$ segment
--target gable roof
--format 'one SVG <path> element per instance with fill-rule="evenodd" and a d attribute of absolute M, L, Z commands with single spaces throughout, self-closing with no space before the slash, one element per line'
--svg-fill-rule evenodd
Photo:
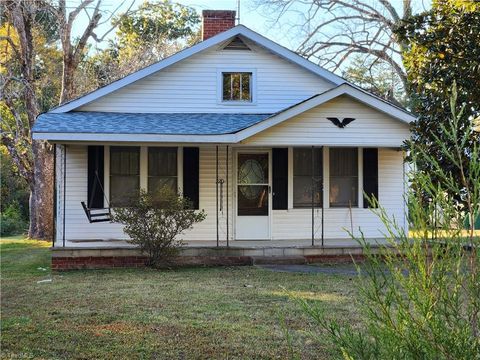
<path fill-rule="evenodd" d="M 68 141 L 120 141 L 143 142 L 157 141 L 170 142 L 213 143 L 237 143 L 340 96 L 346 95 L 366 105 L 384 113 L 390 117 L 407 125 L 417 119 L 412 114 L 352 85 L 343 84 L 312 97 L 274 114 L 234 114 L 212 113 L 125 113 L 85 112 L 47 113 L 39 116 L 33 128 L 33 138 L 37 140 Z"/>
<path fill-rule="evenodd" d="M 242 25 L 238 25 L 226 31 L 225 31 L 195 45 L 142 69 L 78 98 L 72 100 L 50 110 L 51 113 L 61 113 L 70 111 L 89 103 L 101 97 L 109 94 L 121 88 L 146 77 L 200 52 L 222 43 L 237 36 L 242 36 L 254 42 L 275 54 L 319 76 L 337 86 L 346 82 L 344 79 L 325 69 L 313 63 L 292 51 Z"/>
<path fill-rule="evenodd" d="M 416 120 L 415 116 L 407 111 L 355 86 L 345 83 L 322 93 L 311 97 L 301 102 L 280 111 L 272 115 L 272 116 L 237 133 L 237 142 L 241 141 L 287 120 L 304 112 L 314 108 L 342 95 L 346 95 L 366 105 L 386 114 L 394 119 L 402 122 L 408 124 Z"/>

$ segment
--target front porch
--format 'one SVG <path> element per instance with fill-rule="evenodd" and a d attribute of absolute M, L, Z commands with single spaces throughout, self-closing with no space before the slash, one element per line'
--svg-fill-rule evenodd
<path fill-rule="evenodd" d="M 406 227 L 403 197 L 403 153 L 393 148 L 374 148 L 377 155 L 374 161 L 375 169 L 369 174 L 365 170 L 369 163 L 365 154 L 373 148 L 352 147 L 355 173 L 350 177 L 343 177 L 341 183 L 331 170 L 337 158 L 330 156 L 337 147 L 319 146 L 292 146 L 274 147 L 211 145 L 193 145 L 162 146 L 158 144 L 142 144 L 126 146 L 122 145 L 120 150 L 136 149 L 133 153 L 137 158 L 136 170 L 131 176 L 142 189 L 149 189 L 151 180 L 172 181 L 178 186 L 180 193 L 186 194 L 188 188 L 191 194 L 190 199 L 195 198 L 197 209 L 205 209 L 208 218 L 181 236 L 188 248 L 215 247 L 246 248 L 288 248 L 322 246 L 326 248 L 353 248 L 358 245 L 350 238 L 349 232 L 359 235 L 361 230 L 373 243 L 382 238 L 383 225 L 377 216 L 365 204 L 362 192 L 374 174 L 375 191 L 382 206 Z M 57 235 L 54 244 L 54 248 L 129 248 L 121 224 L 109 222 L 89 223 L 80 202 L 98 199 L 101 206 L 109 206 L 113 195 L 126 193 L 113 187 L 112 182 L 116 180 L 111 172 L 116 169 L 111 160 L 112 149 L 119 149 L 118 144 L 106 144 L 102 146 L 93 146 L 81 144 L 57 145 Z M 151 149 L 166 149 L 166 154 L 174 159 L 171 176 L 163 177 L 151 173 Z M 103 193 L 94 194 L 89 178 L 98 171 L 103 182 L 97 189 L 104 189 Z M 101 148 L 102 157 L 99 162 L 94 158 L 93 164 L 101 164 L 97 170 L 92 171 L 90 148 Z M 351 186 L 353 196 L 340 191 L 345 182 Z M 187 155 L 192 153 L 191 149 L 196 149 L 196 159 L 187 160 Z M 196 170 L 192 172 L 192 163 L 196 164 Z M 333 181 L 338 184 L 335 191 Z M 302 159 L 303 168 L 298 166 Z"/>

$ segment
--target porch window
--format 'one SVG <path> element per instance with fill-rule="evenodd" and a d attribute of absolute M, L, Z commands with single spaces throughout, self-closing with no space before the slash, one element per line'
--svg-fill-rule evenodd
<path fill-rule="evenodd" d="M 149 147 L 148 152 L 148 192 L 156 192 L 165 187 L 170 188 L 173 192 L 177 192 L 178 187 L 177 168 L 177 147 Z"/>
<path fill-rule="evenodd" d="M 252 72 L 223 72 L 222 75 L 222 101 L 228 101 L 252 102 Z"/>
<path fill-rule="evenodd" d="M 110 149 L 110 203 L 112 207 L 117 207 L 126 206 L 139 194 L 140 174 L 140 147 L 122 147 L 112 146 Z"/>
<path fill-rule="evenodd" d="M 330 207 L 354 207 L 358 206 L 358 148 L 330 148 Z"/>
<path fill-rule="evenodd" d="M 313 185 L 314 207 L 322 207 L 323 159 L 323 148 L 313 148 L 313 152 L 311 148 L 293 148 L 293 204 L 294 208 L 307 208 L 312 206 L 312 187 Z M 313 163 L 313 170 L 312 167 L 312 151 L 314 156 Z M 312 174 L 313 176 L 313 184 L 312 181 Z"/>

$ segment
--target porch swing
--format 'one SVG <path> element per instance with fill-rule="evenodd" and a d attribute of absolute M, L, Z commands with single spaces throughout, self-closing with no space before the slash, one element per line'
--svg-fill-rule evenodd
<path fill-rule="evenodd" d="M 104 150 L 103 146 L 88 146 L 88 205 L 83 200 L 81 204 L 89 223 L 106 222 L 110 222 L 112 217 L 111 212 L 110 205 L 105 193 L 102 183 L 104 161 L 103 156 Z M 108 206 L 104 208 L 104 202 Z M 100 170 L 101 175 L 98 174 Z"/>
<path fill-rule="evenodd" d="M 106 222 L 111 222 L 111 212 L 109 203 L 98 175 L 98 171 L 95 171 L 95 179 L 93 183 L 93 190 L 92 190 L 88 205 L 83 201 L 81 203 L 82 206 L 89 222 L 89 223 Z M 92 207 L 93 202 L 96 191 L 97 184 L 98 182 L 99 187 L 106 202 L 107 206 L 106 208 L 96 208 Z"/>

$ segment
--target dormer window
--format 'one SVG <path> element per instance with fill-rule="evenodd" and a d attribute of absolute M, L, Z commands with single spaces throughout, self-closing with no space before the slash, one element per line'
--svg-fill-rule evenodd
<path fill-rule="evenodd" d="M 225 102 L 252 102 L 252 72 L 222 72 L 222 101 Z"/>

